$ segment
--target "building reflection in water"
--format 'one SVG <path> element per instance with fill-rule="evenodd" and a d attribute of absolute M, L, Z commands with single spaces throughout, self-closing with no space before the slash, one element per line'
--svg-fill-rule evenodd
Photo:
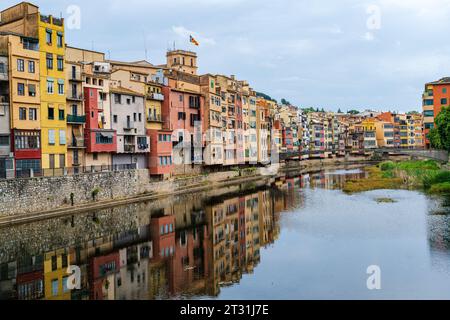
<path fill-rule="evenodd" d="M 156 208 L 147 204 L 141 204 L 136 207 L 131 206 L 126 210 L 143 212 L 144 218 L 126 219 L 119 232 L 101 232 L 97 230 L 78 235 L 74 243 L 61 248 L 53 248 L 51 243 L 39 243 L 38 254 L 15 248 L 15 253 L 4 249 L 0 268 L 0 299 L 28 299 L 69 300 L 91 299 L 95 300 L 132 299 L 170 299 L 218 296 L 222 287 L 238 283 L 244 274 L 252 274 L 261 261 L 261 249 L 275 243 L 280 233 L 279 219 L 281 214 L 303 206 L 305 200 L 301 189 L 308 187 L 334 189 L 342 185 L 346 179 L 360 178 L 363 173 L 357 173 L 347 176 L 333 175 L 320 172 L 312 175 L 284 177 L 270 185 L 247 191 L 238 188 L 233 192 L 211 197 L 192 196 L 188 199 L 173 200 Z M 69 290 L 67 285 L 68 277 L 66 273 L 69 264 L 81 267 L 81 290 Z M 88 218 L 95 227 L 102 212 L 90 214 Z M 70 223 L 63 219 L 58 220 L 73 226 L 73 217 Z M 124 208 L 116 208 L 108 214 L 118 210 L 122 212 Z M 43 247 L 52 249 L 41 252 Z M 133 227 L 127 228 L 127 223 Z"/>

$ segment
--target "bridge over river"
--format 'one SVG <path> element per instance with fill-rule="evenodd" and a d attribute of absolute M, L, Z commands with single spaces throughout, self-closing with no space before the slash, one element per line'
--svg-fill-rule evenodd
<path fill-rule="evenodd" d="M 392 156 L 407 155 L 419 158 L 430 159 L 445 163 L 449 162 L 449 154 L 447 151 L 439 150 L 429 150 L 421 148 L 414 149 L 398 148 L 379 148 L 375 149 L 371 149 L 359 150 L 358 152 L 346 151 L 346 155 L 355 154 L 369 154 L 373 153 L 382 155 L 383 156 Z M 306 156 L 306 155 L 319 157 L 320 154 L 327 153 L 333 154 L 337 150 L 326 150 L 324 151 L 311 153 L 307 151 L 300 152 L 288 152 L 280 153 L 280 160 L 286 160 L 298 158 L 301 156 Z"/>

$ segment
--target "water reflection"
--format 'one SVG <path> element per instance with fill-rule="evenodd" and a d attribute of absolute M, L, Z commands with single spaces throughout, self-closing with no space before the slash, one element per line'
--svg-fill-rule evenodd
<path fill-rule="evenodd" d="M 124 299 L 160 299 L 209 298 L 220 297 L 223 288 L 234 287 L 240 283 L 244 275 L 252 276 L 263 261 L 262 252 L 276 243 L 282 233 L 280 221 L 284 215 L 289 215 L 304 208 L 308 199 L 304 191 L 323 189 L 333 190 L 341 188 L 347 179 L 366 178 L 366 173 L 362 170 L 342 172 L 319 172 L 302 176 L 286 175 L 267 185 L 230 187 L 226 189 L 99 211 L 85 215 L 55 219 L 0 230 L 0 299 L 43 299 L 54 300 L 87 299 L 103 300 Z M 70 264 L 81 267 L 81 290 L 68 290 L 66 269 Z M 441 242 L 449 244 L 448 234 L 440 232 L 445 238 L 436 239 L 431 246 L 441 247 Z"/>

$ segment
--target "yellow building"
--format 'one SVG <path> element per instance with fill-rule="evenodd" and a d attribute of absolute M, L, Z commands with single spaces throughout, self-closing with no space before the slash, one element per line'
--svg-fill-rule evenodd
<path fill-rule="evenodd" d="M 13 137 L 13 142 L 16 173 L 20 176 L 27 174 L 31 168 L 34 170 L 34 174 L 39 174 L 41 169 L 40 131 L 41 127 L 40 122 L 41 118 L 40 109 L 40 88 L 38 40 L 37 39 L 4 32 L 0 32 L 0 53 L 7 56 L 10 66 L 11 66 L 8 79 L 10 89 L 8 98 L 10 106 L 10 127 Z"/>
<path fill-rule="evenodd" d="M 68 289 L 67 284 L 69 274 L 67 274 L 67 269 L 69 264 L 70 258 L 65 249 L 62 249 L 55 252 L 49 252 L 45 254 L 44 261 L 44 278 L 45 300 L 71 300 L 71 291 Z"/>
<path fill-rule="evenodd" d="M 66 121 L 66 97 L 65 93 L 66 77 L 64 69 L 65 58 L 64 20 L 40 14 L 39 7 L 27 2 L 22 3 L 1 11 L 0 31 L 13 32 L 30 39 L 38 39 L 40 62 L 35 68 L 39 69 L 40 83 L 40 99 L 41 103 L 40 114 L 40 123 L 41 133 L 40 140 L 41 146 L 42 168 L 62 168 L 66 166 L 66 155 L 67 151 L 66 132 L 67 128 Z"/>
<path fill-rule="evenodd" d="M 64 23 L 63 19 L 57 19 L 51 16 L 46 16 L 40 15 L 39 24 L 40 64 L 41 90 L 41 105 L 42 157 L 42 165 L 43 169 L 63 168 L 66 167 L 67 149 L 67 143 L 66 134 L 67 130 L 66 115 L 66 74 L 64 70 L 65 62 L 65 50 Z"/>

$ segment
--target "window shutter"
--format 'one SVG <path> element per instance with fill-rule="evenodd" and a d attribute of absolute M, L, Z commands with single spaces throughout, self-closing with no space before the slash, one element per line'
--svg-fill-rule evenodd
<path fill-rule="evenodd" d="M 60 130 L 59 133 L 59 137 L 60 145 L 65 145 L 66 143 L 66 132 L 64 130 Z"/>
<path fill-rule="evenodd" d="M 48 140 L 49 144 L 55 144 L 55 130 L 49 130 L 48 133 Z"/>

